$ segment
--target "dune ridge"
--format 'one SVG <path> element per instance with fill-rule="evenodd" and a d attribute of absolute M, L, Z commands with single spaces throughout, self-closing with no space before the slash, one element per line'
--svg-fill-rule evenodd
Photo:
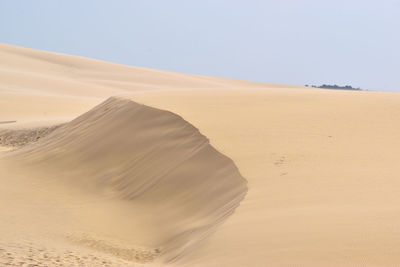
<path fill-rule="evenodd" d="M 208 139 L 189 123 L 179 116 L 170 112 L 142 105 L 120 97 L 112 97 L 101 104 L 67 124 L 61 126 L 40 140 L 16 150 L 6 153 L 2 161 L 9 163 L 8 171 L 18 170 L 18 172 L 29 173 L 30 179 L 50 187 L 61 186 L 73 191 L 74 208 L 63 202 L 63 208 L 77 216 L 69 219 L 80 221 L 78 225 L 61 231 L 68 235 L 72 235 L 77 244 L 88 246 L 103 252 L 111 253 L 129 260 L 135 260 L 135 255 L 139 262 L 149 262 L 160 256 L 160 260 L 169 262 L 177 259 L 193 248 L 215 230 L 217 226 L 232 214 L 247 192 L 246 181 L 240 174 L 232 160 L 220 153 L 211 146 Z M 84 222 L 78 218 L 91 210 L 86 208 L 76 208 L 80 196 L 92 196 L 94 201 L 107 202 L 107 207 L 112 209 L 121 204 L 121 217 L 103 212 L 93 215 Z M 78 232 L 87 233 L 89 228 L 97 236 L 110 235 L 124 237 L 123 242 L 117 238 L 99 241 L 92 237 L 79 236 Z M 156 253 L 143 260 L 143 255 L 136 252 L 129 256 L 130 247 L 143 246 Z M 139 230 L 118 226 L 122 219 L 134 225 L 141 224 Z M 97 222 L 107 220 L 107 227 L 100 227 Z"/>
<path fill-rule="evenodd" d="M 257 89 L 290 87 L 295 89 L 300 87 L 286 85 L 261 83 L 206 76 L 178 73 L 139 67 L 122 65 L 104 61 L 76 56 L 44 51 L 0 43 L 0 128 L 8 127 L 12 124 L 3 124 L 4 121 L 15 121 L 12 128 L 21 127 L 43 127 L 68 122 L 102 102 L 109 97 L 117 95 L 130 94 L 134 92 L 162 91 L 171 89 L 180 91 L 199 90 L 210 90 L 219 89 L 224 90 L 250 88 Z"/>

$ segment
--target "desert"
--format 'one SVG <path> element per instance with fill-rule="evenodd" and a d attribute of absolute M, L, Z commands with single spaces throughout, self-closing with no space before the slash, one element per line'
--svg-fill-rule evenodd
<path fill-rule="evenodd" d="M 398 93 L 326 90 L 299 86 L 262 83 L 178 73 L 127 66 L 92 59 L 0 44 L 0 264 L 15 266 L 299 266 L 396 266 L 400 260 L 398 204 L 400 200 L 398 170 L 400 99 Z"/>

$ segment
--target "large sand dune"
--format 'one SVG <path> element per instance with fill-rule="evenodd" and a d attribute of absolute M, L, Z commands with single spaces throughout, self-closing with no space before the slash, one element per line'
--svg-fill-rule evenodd
<path fill-rule="evenodd" d="M 20 264 L 97 266 L 101 265 L 244 266 L 396 266 L 400 264 L 400 255 L 398 153 L 400 146 L 400 96 L 393 93 L 335 91 L 241 81 L 175 73 L 126 66 L 78 57 L 45 52 L 0 44 L 0 123 L 0 141 L 5 131 L 14 138 L 13 147 L 0 146 L 0 263 Z M 58 128 L 48 128 L 65 122 Z M 51 129 L 39 133 L 37 129 Z"/>
<path fill-rule="evenodd" d="M 49 221 L 39 221 L 30 225 L 30 234 L 46 229 L 46 235 L 51 234 L 69 239 L 74 242 L 133 261 L 144 262 L 152 261 L 162 254 L 162 261 L 171 261 L 181 256 L 214 231 L 215 227 L 231 215 L 246 193 L 246 184 L 232 161 L 215 150 L 198 130 L 178 116 L 172 113 L 137 104 L 127 99 L 112 98 L 69 123 L 60 127 L 38 142 L 8 153 L 1 159 L 8 174 L 15 173 L 28 178 L 17 178 L 28 182 L 27 187 L 34 183 L 32 190 L 46 192 L 51 191 L 57 195 L 57 213 L 61 211 L 70 214 L 61 220 L 71 220 L 67 225 L 54 225 L 53 217 Z M 145 252 L 135 253 L 135 245 Z M 36 214 L 30 214 L 30 220 L 35 219 Z M 35 192 L 31 192 L 31 198 L 35 198 Z M 19 225 L 21 221 L 16 221 L 13 226 Z M 50 210 L 50 214 L 56 211 Z"/>

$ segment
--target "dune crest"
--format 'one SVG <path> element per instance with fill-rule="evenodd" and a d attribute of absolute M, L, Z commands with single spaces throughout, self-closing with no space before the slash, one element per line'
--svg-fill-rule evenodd
<path fill-rule="evenodd" d="M 171 261 L 188 252 L 207 236 L 234 211 L 247 192 L 246 181 L 240 174 L 233 161 L 213 148 L 206 137 L 201 134 L 195 127 L 176 114 L 136 103 L 127 99 L 112 97 L 69 123 L 61 126 L 39 141 L 6 154 L 4 161 L 9 162 L 9 170 L 18 170 L 29 174 L 29 178 L 41 186 L 49 188 L 59 186 L 66 188 L 65 201 L 60 201 L 63 209 L 68 210 L 69 218 L 73 223 L 62 231 L 67 235 L 72 235 L 77 242 L 118 256 L 120 251 L 115 247 L 124 247 L 124 259 L 135 260 L 135 257 L 129 256 L 129 247 L 146 247 L 157 253 L 149 258 L 153 261 L 159 253 L 162 261 Z M 90 235 L 90 241 L 79 232 Z M 113 247 L 103 244 L 120 244 Z M 107 240 L 106 236 L 113 236 L 112 240 Z M 69 197 L 73 198 L 73 202 L 66 201 Z M 95 236 L 102 236 L 97 242 Z M 50 224 L 48 230 L 56 226 Z"/>

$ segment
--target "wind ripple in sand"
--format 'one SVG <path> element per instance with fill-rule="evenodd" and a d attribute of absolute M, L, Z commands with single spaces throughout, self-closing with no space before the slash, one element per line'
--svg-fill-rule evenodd
<path fill-rule="evenodd" d="M 11 147 L 20 147 L 35 142 L 49 134 L 61 126 L 59 124 L 54 126 L 46 127 L 42 127 L 26 129 L 6 129 L 0 130 L 0 145 Z"/>
<path fill-rule="evenodd" d="M 84 251 L 67 249 L 65 250 L 49 249 L 43 246 L 37 244 L 29 243 L 22 244 L 18 243 L 11 243 L 4 244 L 0 243 L 0 266 L 25 266 L 29 267 L 54 266 L 126 266 L 134 266 L 125 261 L 111 258 L 106 255 L 100 255 L 97 253 L 92 253 L 89 251 Z"/>
<path fill-rule="evenodd" d="M 232 214 L 247 192 L 246 181 L 240 174 L 233 161 L 215 150 L 198 130 L 179 116 L 170 112 L 142 105 L 127 99 L 113 97 L 67 124 L 60 127 L 46 137 L 33 144 L 25 146 L 18 150 L 8 153 L 6 160 L 18 170 L 29 174 L 29 178 L 41 185 L 56 184 L 71 189 L 68 193 L 56 191 L 58 210 L 64 210 L 54 224 L 48 223 L 47 230 L 57 233 L 64 232 L 64 236 L 72 236 L 75 244 L 82 245 L 121 258 L 139 262 L 150 262 L 156 259 L 165 262 L 176 260 L 192 250 Z M 60 221 L 71 221 L 72 223 L 59 225 Z M 142 253 L 137 247 L 149 248 Z M 41 191 L 51 190 L 44 187 Z M 94 233 L 96 237 L 88 239 Z"/>

